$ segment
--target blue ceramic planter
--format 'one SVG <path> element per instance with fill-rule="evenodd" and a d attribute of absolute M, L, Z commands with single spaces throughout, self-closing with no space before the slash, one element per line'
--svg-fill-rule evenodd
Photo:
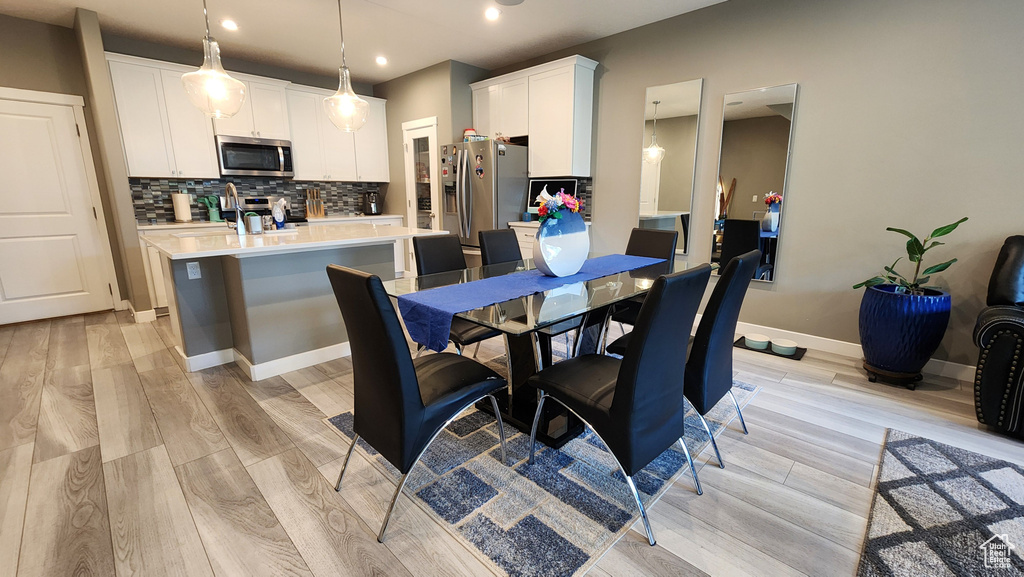
<path fill-rule="evenodd" d="M 865 290 L 860 309 L 859 323 L 861 342 L 866 363 L 872 367 L 892 373 L 907 375 L 917 375 L 938 348 L 948 324 L 951 306 L 951 296 L 943 291 L 927 289 L 925 295 L 915 295 L 896 293 L 896 285 L 879 285 Z"/>
<path fill-rule="evenodd" d="M 573 275 L 579 271 L 589 254 L 589 237 L 585 222 L 580 214 L 562 210 L 562 218 L 547 218 L 539 227 L 534 245 L 533 259 L 537 269 L 546 275 L 561 277 Z"/>

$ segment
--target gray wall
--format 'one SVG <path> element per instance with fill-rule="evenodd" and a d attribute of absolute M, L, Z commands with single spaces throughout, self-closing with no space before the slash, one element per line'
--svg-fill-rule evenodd
<path fill-rule="evenodd" d="M 738 182 L 728 210 L 728 217 L 739 219 L 753 219 L 755 211 L 765 212 L 764 195 L 770 191 L 783 194 L 790 129 L 790 122 L 781 116 L 762 117 L 728 121 L 724 123 L 722 135 L 720 175 L 724 180 L 727 194 L 733 178 Z"/>
<path fill-rule="evenodd" d="M 690 262 L 708 261 L 724 94 L 797 81 L 800 85 L 778 281 L 770 285 L 755 283 L 744 304 L 741 320 L 847 341 L 858 342 L 857 317 L 861 294 L 849 286 L 876 273 L 904 250 L 902 238 L 883 229 L 889 225 L 924 233 L 967 214 L 971 219 L 929 256 L 935 263 L 955 256 L 961 260 L 937 280 L 953 291 L 953 319 L 936 357 L 972 365 L 978 356 L 970 336 L 998 248 L 1006 236 L 1021 233 L 1024 204 L 1019 169 L 1024 153 L 1024 116 L 1019 109 L 1024 86 L 1020 57 L 1024 52 L 1024 1 L 964 2 L 960 0 L 774 0 L 730 0 L 698 11 L 494 71 L 495 75 L 575 53 L 597 60 L 594 147 L 594 243 L 597 250 L 621 250 L 637 219 L 640 169 L 637 152 L 643 144 L 636 124 L 643 111 L 646 87 L 704 77 L 704 101 L 702 110 Z"/>
<path fill-rule="evenodd" d="M 122 292 L 121 298 L 127 298 L 127 286 L 124 276 L 121 252 L 116 242 L 115 221 L 110 210 L 110 198 L 106 181 L 102 178 L 103 174 L 95 125 L 91 113 L 91 103 L 84 72 L 81 53 L 77 44 L 74 31 L 68 28 L 0 15 L 0 86 L 29 90 L 83 96 L 86 106 L 86 124 L 90 137 L 90 145 L 96 166 L 98 181 L 118 283 Z"/>

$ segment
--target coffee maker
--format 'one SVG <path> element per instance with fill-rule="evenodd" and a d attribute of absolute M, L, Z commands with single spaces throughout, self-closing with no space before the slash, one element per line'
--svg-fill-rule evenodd
<path fill-rule="evenodd" d="M 367 215 L 378 215 L 382 213 L 382 202 L 380 198 L 380 194 L 377 192 L 368 192 L 364 194 L 363 213 Z"/>

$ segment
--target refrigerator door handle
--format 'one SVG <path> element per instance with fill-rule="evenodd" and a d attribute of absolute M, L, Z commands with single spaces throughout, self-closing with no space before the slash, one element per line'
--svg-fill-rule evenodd
<path fill-rule="evenodd" d="M 462 184 L 460 171 L 461 169 L 462 155 L 462 151 L 458 151 L 456 155 L 455 172 L 455 196 L 456 212 L 459 230 L 459 236 L 463 237 L 462 202 Z"/>
<path fill-rule="evenodd" d="M 465 165 L 464 177 L 466 181 L 466 202 L 467 206 L 465 214 L 466 224 L 466 232 L 465 236 L 470 243 L 473 243 L 474 239 L 469 238 L 472 231 L 473 200 L 472 187 L 471 156 L 468 150 L 465 154 Z"/>
<path fill-rule="evenodd" d="M 462 191 L 460 210 L 460 225 L 461 237 L 468 240 L 470 219 L 469 208 L 469 197 L 471 193 L 469 186 L 470 183 L 467 177 L 469 154 L 467 150 L 463 149 L 460 161 L 460 183 Z"/>

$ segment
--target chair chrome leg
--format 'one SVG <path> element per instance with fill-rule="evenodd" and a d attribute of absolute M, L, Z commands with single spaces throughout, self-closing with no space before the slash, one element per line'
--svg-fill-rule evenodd
<path fill-rule="evenodd" d="M 456 412 L 437 429 L 434 432 L 428 441 L 423 447 L 412 462 L 411 470 L 440 433 L 445 429 L 463 412 L 484 398 L 492 395 L 487 394 L 473 400 L 465 405 Z M 394 495 L 385 517 L 383 524 L 378 536 L 378 541 L 383 543 L 383 538 L 396 503 L 407 480 L 409 473 L 406 473 L 402 478 Z M 503 429 L 500 414 L 497 417 L 499 425 Z"/>
<path fill-rule="evenodd" d="M 748 430 L 745 423 L 740 407 L 736 398 L 730 389 L 729 394 L 735 406 L 744 434 L 748 434 Z"/>
<path fill-rule="evenodd" d="M 478 357 L 479 349 L 482 341 L 478 341 L 475 346 L 474 351 L 472 355 L 474 358 Z"/>
<path fill-rule="evenodd" d="M 458 355 L 462 356 L 463 354 L 463 350 L 462 346 L 456 343 L 453 343 L 454 346 Z"/>
<path fill-rule="evenodd" d="M 679 438 L 680 445 L 684 451 L 688 465 L 689 465 L 694 482 L 697 494 L 702 496 L 702 491 L 690 452 L 687 447 L 683 438 Z"/>
<path fill-rule="evenodd" d="M 336 493 L 340 491 L 342 480 L 346 471 L 359 437 L 357 433 L 352 441 L 349 449 L 346 454 L 345 460 L 343 462 L 335 488 Z"/>
<path fill-rule="evenodd" d="M 417 351 L 415 356 L 417 357 L 415 358 L 419 358 L 426 349 L 427 348 L 422 345 L 418 345 Z"/>
<path fill-rule="evenodd" d="M 606 350 L 608 342 L 608 333 L 610 326 L 612 309 L 609 307 L 602 325 L 599 337 L 598 350 L 601 355 L 607 354 Z"/>
<path fill-rule="evenodd" d="M 530 443 L 530 453 L 528 463 L 532 465 L 534 461 L 536 434 L 540 418 L 541 418 L 544 402 L 547 397 L 542 391 L 538 390 L 539 396 L 535 417 L 531 428 Z"/>
<path fill-rule="evenodd" d="M 646 510 L 645 510 L 634 482 L 631 476 L 626 475 L 625 478 L 634 499 L 638 507 L 648 538 L 649 543 L 651 546 L 655 546 L 656 542 L 651 528 L 649 522 Z"/>
<path fill-rule="evenodd" d="M 715 439 L 711 432 L 708 424 L 704 416 L 697 412 L 698 416 L 701 420 L 702 424 L 710 439 L 711 444 L 715 452 L 720 468 L 724 469 L 724 462 L 723 462 Z"/>
<path fill-rule="evenodd" d="M 573 410 L 556 398 L 552 397 L 553 400 L 564 407 L 582 421 L 586 427 L 590 429 L 599 440 L 604 444 L 617 466 L 624 476 L 637 504 L 646 529 L 650 545 L 654 546 L 656 542 L 649 524 L 645 508 L 640 500 L 639 494 L 631 477 L 627 473 L 616 455 L 611 452 L 610 447 L 593 426 Z M 537 421 L 535 418 L 535 425 Z"/>
<path fill-rule="evenodd" d="M 377 539 L 379 543 L 384 543 L 384 535 L 395 507 L 397 501 L 406 483 L 410 473 L 406 473 L 402 478 L 394 494 L 385 517 Z"/>
<path fill-rule="evenodd" d="M 503 423 L 499 407 L 496 398 L 492 395 L 486 395 L 490 400 L 494 411 L 498 426 L 501 449 L 502 460 L 502 464 L 507 466 L 508 462 L 507 460 L 506 439 Z"/>

